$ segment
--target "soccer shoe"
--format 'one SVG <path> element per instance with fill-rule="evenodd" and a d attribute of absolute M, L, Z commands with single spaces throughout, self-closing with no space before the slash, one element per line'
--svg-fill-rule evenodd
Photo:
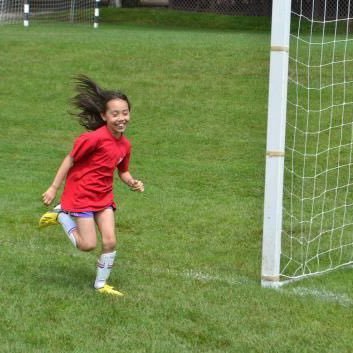
<path fill-rule="evenodd" d="M 51 225 L 55 225 L 59 224 L 58 219 L 59 212 L 56 210 L 51 210 L 53 211 L 49 211 L 43 214 L 39 221 L 39 228 L 43 228 Z"/>
<path fill-rule="evenodd" d="M 106 294 L 118 296 L 123 296 L 123 293 L 120 292 L 113 287 L 106 284 L 101 288 L 96 289 L 97 292 L 104 294 Z"/>

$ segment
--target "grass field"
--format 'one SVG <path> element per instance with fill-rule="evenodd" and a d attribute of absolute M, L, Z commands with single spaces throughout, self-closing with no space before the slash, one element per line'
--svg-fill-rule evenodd
<path fill-rule="evenodd" d="M 351 352 L 351 334 L 353 317 L 352 270 L 347 269 L 273 290 L 260 288 L 261 244 L 269 50 L 270 40 L 268 22 L 263 19 L 246 19 L 205 15 L 179 15 L 179 24 L 174 13 L 167 11 L 130 10 L 108 14 L 98 30 L 82 26 L 32 24 L 28 29 L 16 25 L 0 26 L 0 181 L 0 204 L 2 220 L 0 224 L 0 353 L 91 353 L 95 352 L 150 353 L 326 352 L 333 353 Z M 72 76 L 82 72 L 108 87 L 119 87 L 128 94 L 132 102 L 132 122 L 127 134 L 134 146 L 131 173 L 145 182 L 146 190 L 142 195 L 129 192 L 117 180 L 116 193 L 120 209 L 116 217 L 119 233 L 118 260 L 110 281 L 126 294 L 122 299 L 99 296 L 91 288 L 99 249 L 92 253 L 81 253 L 72 248 L 61 229 L 53 227 L 42 231 L 37 230 L 38 219 L 45 210 L 40 196 L 50 183 L 61 160 L 71 148 L 73 139 L 84 130 L 68 114 L 68 101 L 73 93 Z"/>

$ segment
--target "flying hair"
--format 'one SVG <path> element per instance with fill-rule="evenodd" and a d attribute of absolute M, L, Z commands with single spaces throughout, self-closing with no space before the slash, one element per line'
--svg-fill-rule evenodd
<path fill-rule="evenodd" d="M 95 130 L 107 123 L 102 119 L 101 114 L 106 112 L 108 102 L 114 99 L 120 99 L 127 102 L 129 110 L 131 110 L 131 106 L 128 98 L 125 94 L 118 90 L 107 90 L 103 89 L 96 83 L 88 77 L 84 75 L 78 75 L 74 77 L 75 85 L 75 89 L 77 93 L 71 100 L 71 105 L 79 111 L 71 114 L 77 118 L 80 124 L 88 130 Z"/>

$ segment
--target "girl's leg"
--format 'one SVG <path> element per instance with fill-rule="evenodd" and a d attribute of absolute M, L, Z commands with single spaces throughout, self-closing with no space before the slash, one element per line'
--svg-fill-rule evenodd
<path fill-rule="evenodd" d="M 97 241 L 96 238 L 96 234 L 95 223 L 93 215 L 87 215 L 87 212 L 83 213 L 81 217 L 74 217 L 66 213 L 61 211 L 61 206 L 60 204 L 55 207 L 53 211 L 49 211 L 44 214 L 41 218 L 39 222 L 39 227 L 45 227 L 51 225 L 57 224 L 61 224 L 68 238 L 73 245 L 79 249 L 83 251 L 88 251 L 93 250 L 96 246 Z"/>
<path fill-rule="evenodd" d="M 73 217 L 78 227 L 72 231 L 74 238 L 75 236 L 76 243 L 77 248 L 83 251 L 90 251 L 95 249 L 97 242 L 97 238 L 96 231 L 95 222 L 93 217 L 87 218 Z"/>
<path fill-rule="evenodd" d="M 50 215 L 55 215 L 55 213 L 56 213 L 56 222 L 60 224 L 61 224 L 62 227 L 71 243 L 76 247 L 77 247 L 77 241 L 75 235 L 76 232 L 77 234 L 77 225 L 75 221 L 67 214 L 63 212 L 58 212 L 60 213 L 52 212 Z M 48 211 L 44 216 L 48 215 Z M 59 206 L 56 207 L 60 210 Z"/>
<path fill-rule="evenodd" d="M 95 283 L 94 285 L 96 289 L 99 289 L 109 294 L 122 295 L 121 293 L 111 287 L 106 285 L 106 282 L 110 274 L 116 255 L 115 246 L 116 248 L 115 222 L 114 211 L 110 208 L 109 208 L 95 214 L 95 220 L 102 237 L 102 253 L 98 261 L 97 266 L 97 273 Z"/>
<path fill-rule="evenodd" d="M 109 253 L 115 251 L 117 240 L 116 242 L 115 225 L 115 214 L 113 208 L 108 208 L 104 210 L 96 213 L 95 214 L 95 220 L 102 237 L 102 253 Z"/>

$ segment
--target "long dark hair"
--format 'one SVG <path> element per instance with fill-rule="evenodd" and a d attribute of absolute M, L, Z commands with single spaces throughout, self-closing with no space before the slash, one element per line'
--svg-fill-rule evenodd
<path fill-rule="evenodd" d="M 107 104 L 111 99 L 120 99 L 126 101 L 130 111 L 131 107 L 128 97 L 123 93 L 121 91 L 105 90 L 98 86 L 95 82 L 85 75 L 79 75 L 74 77 L 76 94 L 71 100 L 71 104 L 79 111 L 71 114 L 77 117 L 80 124 L 88 130 L 95 130 L 104 125 L 105 125 L 105 121 L 101 118 L 101 114 L 106 112 Z"/>

